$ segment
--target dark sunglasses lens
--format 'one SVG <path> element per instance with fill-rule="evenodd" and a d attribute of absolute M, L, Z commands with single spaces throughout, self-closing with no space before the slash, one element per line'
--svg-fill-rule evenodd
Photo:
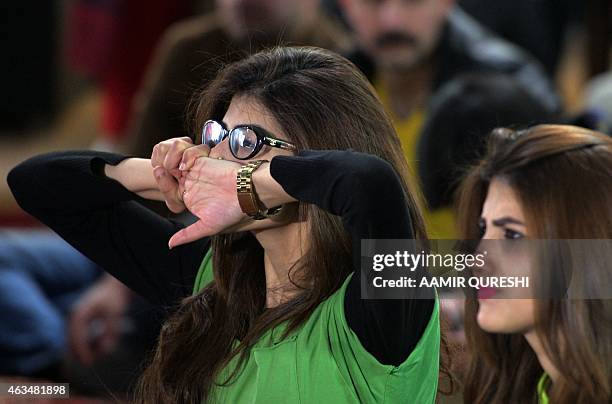
<path fill-rule="evenodd" d="M 233 154 L 236 158 L 241 159 L 245 159 L 250 157 L 255 151 L 257 144 L 257 136 L 253 130 L 246 128 L 237 128 L 232 131 L 230 138 L 230 147 Z"/>
<path fill-rule="evenodd" d="M 212 148 L 221 142 L 223 138 L 225 131 L 223 127 L 219 123 L 212 121 L 208 121 L 205 125 L 203 129 L 202 138 L 202 143 Z"/>

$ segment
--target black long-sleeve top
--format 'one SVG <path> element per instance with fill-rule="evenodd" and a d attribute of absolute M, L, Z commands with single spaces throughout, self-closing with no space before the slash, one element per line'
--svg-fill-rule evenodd
<path fill-rule="evenodd" d="M 64 151 L 35 156 L 16 166 L 8 175 L 8 184 L 20 206 L 60 235 L 64 239 L 131 289 L 153 303 L 170 307 L 191 293 L 199 266 L 209 247 L 209 238 L 204 238 L 169 250 L 167 244 L 170 237 L 184 226 L 178 221 L 160 216 L 142 205 L 143 199 L 116 181 L 104 176 L 104 164 L 116 165 L 128 157 L 110 153 L 93 151 Z M 414 238 L 409 212 L 398 176 L 388 163 L 374 156 L 350 151 L 305 151 L 296 156 L 278 156 L 272 159 L 270 169 L 272 177 L 295 199 L 312 204 L 341 217 L 344 227 L 352 236 L 355 271 L 346 290 L 345 311 L 347 322 L 365 348 L 383 364 L 399 365 L 408 357 L 418 342 L 429 321 L 434 305 L 433 299 L 380 300 L 361 299 L 360 239 L 389 239 Z"/>

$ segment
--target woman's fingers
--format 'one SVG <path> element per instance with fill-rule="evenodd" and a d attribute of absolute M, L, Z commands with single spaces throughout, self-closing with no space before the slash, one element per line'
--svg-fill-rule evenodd
<path fill-rule="evenodd" d="M 162 166 L 158 166 L 154 168 L 153 173 L 158 185 L 158 187 L 164 196 L 165 202 L 171 212 L 175 213 L 179 213 L 185 210 L 185 206 L 180 195 L 179 184 L 175 178 Z"/>
<path fill-rule="evenodd" d="M 192 169 L 194 165 L 196 160 L 201 157 L 208 157 L 210 152 L 210 148 L 206 145 L 199 145 L 186 149 L 182 154 L 182 159 L 179 165 L 179 169 L 182 171 L 186 171 Z"/>
<path fill-rule="evenodd" d="M 188 142 L 179 140 L 179 141 L 172 142 L 169 146 L 163 163 L 163 167 L 167 169 L 172 175 L 176 177 L 180 175 L 178 168 L 181 161 L 183 157 L 183 153 L 187 150 L 196 147 L 190 142 Z"/>
<path fill-rule="evenodd" d="M 163 195 L 168 209 L 174 213 L 179 213 L 185 210 L 185 206 L 182 200 L 182 193 L 184 190 L 184 181 L 182 172 L 178 168 L 183 157 L 183 153 L 190 148 L 195 147 L 190 137 L 183 137 L 169 139 L 159 143 L 154 146 L 151 157 L 151 164 L 154 169 L 153 173 L 159 188 Z"/>
<path fill-rule="evenodd" d="M 188 137 L 183 137 L 179 138 L 174 138 L 163 141 L 154 146 L 151 157 L 151 163 L 152 167 L 161 166 L 168 168 L 166 169 L 177 168 L 180 161 L 182 155 L 182 151 L 193 146 L 192 140 Z M 175 165 L 173 166 L 172 160 L 175 160 Z M 171 154 L 170 158 L 167 154 Z"/>

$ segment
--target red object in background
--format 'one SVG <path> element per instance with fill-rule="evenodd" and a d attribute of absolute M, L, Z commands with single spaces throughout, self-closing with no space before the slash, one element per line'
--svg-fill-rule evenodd
<path fill-rule="evenodd" d="M 93 78 L 99 78 L 108 68 L 112 49 L 116 41 L 121 20 L 121 0 L 102 0 L 98 1 L 86 0 L 78 0 L 73 2 L 67 17 L 67 44 L 66 48 L 67 56 L 70 67 Z"/>
<path fill-rule="evenodd" d="M 34 228 L 43 226 L 38 220 L 31 216 L 20 210 L 17 210 L 13 213 L 0 213 L 0 228 L 5 227 Z"/>
<path fill-rule="evenodd" d="M 103 93 L 102 119 L 101 126 L 103 133 L 112 140 L 118 140 L 123 134 L 131 114 L 132 100 L 139 87 L 153 52 L 161 35 L 170 24 L 187 15 L 190 10 L 192 1 L 188 0 L 77 0 L 73 5 L 68 17 L 67 55 L 71 66 L 76 70 L 98 79 Z"/>

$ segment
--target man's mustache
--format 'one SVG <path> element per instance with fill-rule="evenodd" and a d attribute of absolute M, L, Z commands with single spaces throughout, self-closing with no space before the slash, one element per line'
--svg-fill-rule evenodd
<path fill-rule="evenodd" d="M 376 46 L 382 47 L 392 45 L 403 45 L 416 46 L 418 42 L 414 36 L 404 32 L 392 31 L 380 35 L 376 40 Z"/>

